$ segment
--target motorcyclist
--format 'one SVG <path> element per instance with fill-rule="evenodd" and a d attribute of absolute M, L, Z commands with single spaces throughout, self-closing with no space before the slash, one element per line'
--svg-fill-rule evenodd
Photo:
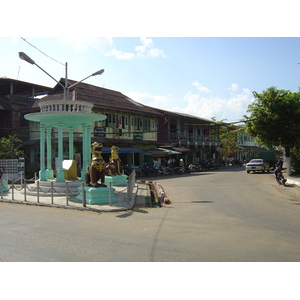
<path fill-rule="evenodd" d="M 275 165 L 275 169 L 274 171 L 276 178 L 278 178 L 277 175 L 278 172 L 282 170 L 282 167 L 283 163 L 281 159 L 278 159 L 278 160 Z"/>

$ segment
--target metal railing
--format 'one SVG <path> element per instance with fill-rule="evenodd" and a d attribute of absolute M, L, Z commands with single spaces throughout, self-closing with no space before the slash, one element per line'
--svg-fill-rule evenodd
<path fill-rule="evenodd" d="M 57 186 L 54 182 L 50 181 L 50 186 L 45 186 L 38 180 L 34 184 L 28 184 L 25 179 L 20 178 L 17 180 L 12 180 L 10 184 L 7 184 L 7 180 L 0 179 L 0 200 L 3 202 L 14 202 L 26 204 L 33 204 L 47 206 L 49 206 L 88 209 L 101 211 L 101 207 L 97 208 L 99 206 L 91 205 L 87 205 L 86 191 L 85 189 L 86 185 L 83 181 L 78 187 L 72 186 L 66 181 L 64 186 L 61 185 Z M 131 175 L 128 176 L 127 182 L 127 186 L 119 187 L 118 191 L 115 190 L 116 187 L 113 188 L 111 182 L 108 186 L 109 190 L 109 201 L 103 205 L 112 206 L 112 195 L 120 195 L 119 199 L 123 199 L 119 206 L 126 204 L 127 209 L 132 209 L 135 203 L 135 196 L 133 192 L 136 185 L 135 178 L 135 171 L 133 171 Z M 76 195 L 77 197 L 80 193 L 83 200 L 77 200 Z M 76 187 L 77 191 L 73 191 Z"/>

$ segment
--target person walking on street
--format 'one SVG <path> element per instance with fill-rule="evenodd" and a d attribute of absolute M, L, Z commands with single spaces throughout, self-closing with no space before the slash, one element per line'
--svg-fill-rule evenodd
<path fill-rule="evenodd" d="M 158 172 L 160 165 L 157 159 L 155 159 L 154 162 L 153 166 L 154 170 L 154 176 L 157 177 L 158 176 Z"/>

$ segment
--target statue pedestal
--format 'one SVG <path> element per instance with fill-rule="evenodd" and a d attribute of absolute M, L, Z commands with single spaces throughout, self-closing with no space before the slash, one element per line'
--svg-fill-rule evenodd
<path fill-rule="evenodd" d="M 8 185 L 8 181 L 6 180 L 1 180 L 0 185 L 0 192 L 5 192 L 9 190 Z"/>
<path fill-rule="evenodd" d="M 110 195 L 109 191 L 110 187 L 97 187 L 99 188 L 86 186 L 85 185 L 84 189 L 86 193 L 86 203 L 91 205 L 96 204 L 108 204 L 110 203 L 109 199 Z M 114 195 L 115 189 L 111 187 L 111 202 L 113 203 L 118 202 L 116 197 Z M 83 201 L 83 196 L 81 191 L 79 195 L 75 198 L 82 201 Z M 82 187 L 78 187 L 78 190 L 82 190 L 82 189 Z"/>
<path fill-rule="evenodd" d="M 127 175 L 118 175 L 114 176 L 105 176 L 105 184 L 108 185 L 110 184 L 108 183 L 111 183 L 113 187 L 114 186 L 126 186 L 127 184 Z"/>

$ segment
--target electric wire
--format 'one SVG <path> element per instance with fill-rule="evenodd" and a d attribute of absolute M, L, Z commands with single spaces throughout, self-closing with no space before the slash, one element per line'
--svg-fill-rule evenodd
<path fill-rule="evenodd" d="M 62 65 L 66 65 L 63 63 L 62 63 L 55 59 L 51 57 L 39 49 L 24 38 L 22 37 L 20 38 L 23 40 L 38 51 L 47 57 L 56 62 Z"/>

